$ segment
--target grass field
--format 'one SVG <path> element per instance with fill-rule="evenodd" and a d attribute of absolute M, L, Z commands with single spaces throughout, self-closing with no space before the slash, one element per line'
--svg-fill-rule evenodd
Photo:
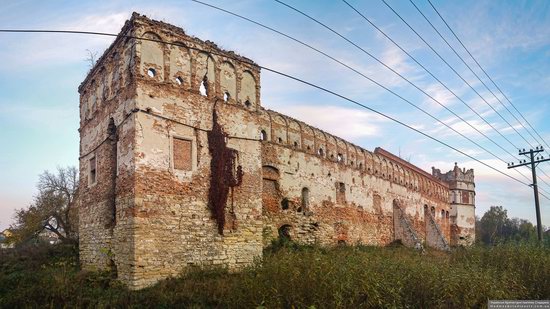
<path fill-rule="evenodd" d="M 230 274 L 222 269 L 193 269 L 177 278 L 165 280 L 152 287 L 139 291 L 129 291 L 107 273 L 82 272 L 78 270 L 78 259 L 73 250 L 61 247 L 29 249 L 0 256 L 0 308 L 34 307 L 59 308 L 66 307 L 108 307 L 161 308 L 174 307 L 211 308 L 374 308 L 383 307 L 448 308 L 485 307 L 488 299 L 550 299 L 550 248 L 531 245 L 508 245 L 489 248 L 477 247 L 445 253 L 430 250 L 424 254 L 403 247 L 338 247 L 328 249 L 298 246 L 290 244 L 267 249 L 262 262 L 238 274 Z"/>

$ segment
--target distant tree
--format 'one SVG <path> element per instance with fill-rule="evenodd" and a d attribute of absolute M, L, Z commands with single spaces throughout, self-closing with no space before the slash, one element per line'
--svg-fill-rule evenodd
<path fill-rule="evenodd" d="M 483 243 L 488 244 L 495 244 L 503 239 L 505 226 L 507 223 L 508 218 L 507 215 L 507 210 L 500 206 L 491 206 L 489 210 L 484 214 L 480 220 L 480 233 L 479 238 Z"/>
<path fill-rule="evenodd" d="M 35 197 L 33 202 L 27 209 L 17 209 L 14 217 L 15 223 L 9 228 L 13 233 L 10 241 L 17 242 L 23 242 L 38 236 L 38 234 L 45 230 L 52 232 L 64 243 L 77 243 L 78 239 L 78 210 L 77 206 L 78 182 L 78 171 L 75 167 L 57 168 L 57 173 L 53 173 L 46 171 L 41 174 L 37 185 L 38 193 Z"/>
<path fill-rule="evenodd" d="M 514 218 L 508 218 L 506 209 L 501 206 L 491 206 L 489 210 L 480 219 L 476 217 L 476 237 L 478 241 L 485 244 L 492 245 L 499 243 L 512 241 L 516 242 L 525 241 L 533 241 L 537 239 L 536 228 L 530 221 L 524 219 Z"/>

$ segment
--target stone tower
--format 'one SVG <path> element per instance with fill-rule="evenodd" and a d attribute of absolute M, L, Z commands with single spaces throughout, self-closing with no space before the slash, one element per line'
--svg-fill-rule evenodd
<path fill-rule="evenodd" d="M 250 60 L 219 48 L 214 44 L 189 36 L 180 28 L 134 13 L 114 42 L 99 60 L 80 86 L 80 170 L 82 207 L 80 213 L 80 255 L 83 268 L 100 269 L 111 268 L 117 272 L 119 278 L 134 288 L 144 287 L 166 277 L 179 274 L 185 266 L 222 264 L 231 269 L 249 265 L 262 251 L 261 184 L 261 157 L 258 120 L 249 115 L 260 107 L 259 67 Z"/>
<path fill-rule="evenodd" d="M 460 169 L 456 162 L 452 171 L 442 174 L 439 169 L 432 168 L 432 174 L 437 178 L 449 184 L 451 209 L 450 211 L 452 235 L 451 240 L 451 245 L 470 245 L 474 243 L 475 239 L 475 194 L 474 169 L 465 170 L 465 168 Z"/>

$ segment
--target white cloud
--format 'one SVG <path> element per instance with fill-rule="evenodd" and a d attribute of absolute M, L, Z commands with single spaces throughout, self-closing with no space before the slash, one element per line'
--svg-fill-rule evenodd
<path fill-rule="evenodd" d="M 337 106 L 333 106 L 291 105 L 285 105 L 285 107 L 277 109 L 285 114 L 318 128 L 342 138 L 349 140 L 356 140 L 362 137 L 381 136 L 381 124 L 388 121 L 384 118 L 372 113 L 356 109 Z"/>
<path fill-rule="evenodd" d="M 37 34 L 35 33 L 6 38 L 6 48 L 1 49 L 3 59 L 9 59 L 6 63 L 10 66 L 24 66 L 35 69 L 37 66 L 63 64 L 82 61 L 87 57 L 86 48 L 93 52 L 97 51 L 99 57 L 103 51 L 114 39 L 114 37 L 89 35 L 83 38 L 82 35 L 70 34 Z M 88 31 L 112 33 L 116 34 L 119 32 L 125 20 L 129 17 L 127 13 L 119 13 L 88 15 L 86 16 L 77 16 L 73 17 L 69 20 L 58 20 L 42 26 L 39 29 Z"/>

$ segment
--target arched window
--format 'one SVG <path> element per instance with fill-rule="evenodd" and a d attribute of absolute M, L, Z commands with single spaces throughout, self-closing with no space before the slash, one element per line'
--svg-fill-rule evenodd
<path fill-rule="evenodd" d="M 309 189 L 306 187 L 305 186 L 302 190 L 302 209 L 304 212 L 308 210 L 309 210 Z"/>
<path fill-rule="evenodd" d="M 201 82 L 199 89 L 199 91 L 202 96 L 208 96 L 208 82 L 206 74 Z"/>
<path fill-rule="evenodd" d="M 265 130 L 261 130 L 260 135 L 261 142 L 262 141 L 267 141 L 267 134 Z"/>
<path fill-rule="evenodd" d="M 318 150 L 318 154 L 319 156 L 323 156 L 324 154 L 324 152 L 322 148 L 319 148 Z"/>

